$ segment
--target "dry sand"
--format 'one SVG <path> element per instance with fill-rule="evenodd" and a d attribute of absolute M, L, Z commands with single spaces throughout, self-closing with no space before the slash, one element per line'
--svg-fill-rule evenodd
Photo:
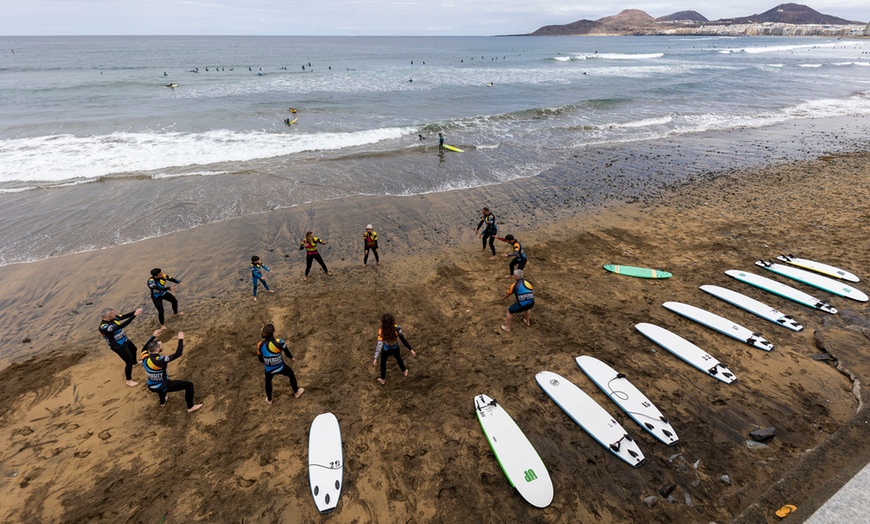
<path fill-rule="evenodd" d="M 307 480 L 307 430 L 317 413 L 333 411 L 341 423 L 346 463 L 344 492 L 333 522 L 776 522 L 773 511 L 788 502 L 799 506 L 792 520 L 806 516 L 870 457 L 861 385 L 870 373 L 866 349 L 870 320 L 866 305 L 834 297 L 839 317 L 814 311 L 730 281 L 724 269 L 752 269 L 754 260 L 791 252 L 867 275 L 866 201 L 870 198 L 870 154 L 847 154 L 701 180 L 631 203 L 578 212 L 580 196 L 539 178 L 494 187 L 409 198 L 356 198 L 258 215 L 107 250 L 0 268 L 5 339 L 0 385 L 0 520 L 7 522 L 160 522 L 269 522 L 318 522 Z M 139 346 L 158 325 L 145 289 L 148 270 L 156 264 L 188 284 L 177 293 L 186 317 L 169 318 L 163 340 L 170 345 L 177 329 L 187 333 L 185 357 L 169 365 L 171 377 L 192 380 L 204 409 L 188 415 L 180 392 L 171 394 L 164 409 L 145 388 L 142 369 L 135 369 L 136 389 L 124 386 L 121 362 L 96 334 L 100 309 L 108 305 L 127 311 L 141 305 L 147 309 L 127 330 Z M 547 465 L 556 490 L 553 504 L 542 511 L 527 504 L 506 481 L 475 419 L 472 398 L 480 392 L 496 398 L 520 424 Z M 647 464 L 633 470 L 587 436 L 535 385 L 534 374 L 545 369 L 564 375 L 590 393 L 634 435 L 647 456 Z M 505 258 L 492 262 L 475 241 L 476 210 L 489 204 L 501 221 L 500 234 L 514 233 L 526 247 L 537 300 L 530 328 L 517 321 L 510 335 L 499 330 L 507 303 L 498 300 L 508 286 Z M 668 415 L 682 440 L 670 449 L 644 432 L 594 387 L 573 361 L 580 354 L 594 355 L 622 371 Z M 657 348 L 632 328 L 637 322 L 654 322 L 685 335 L 725 362 L 740 380 L 731 386 L 716 382 Z M 253 353 L 262 324 L 272 322 L 289 342 L 304 395 L 295 400 L 285 379 L 276 380 L 274 405 L 264 404 L 262 367 Z M 668 299 L 708 308 L 762 333 L 777 349 L 767 354 L 693 324 L 660 307 Z M 405 379 L 391 360 L 385 387 L 378 384 L 372 358 L 380 315 L 392 311 L 419 355 L 402 354 L 412 373 Z M 796 334 L 706 296 L 697 286 L 710 283 L 734 288 L 795 316 L 806 328 Z M 314 268 L 310 282 L 302 283 L 303 257 L 295 248 L 305 228 L 330 241 L 323 257 L 336 274 L 330 278 Z M 257 253 L 273 271 L 265 278 L 278 291 L 252 303 L 246 259 Z M 608 262 L 671 270 L 670 280 L 650 281 L 613 275 L 600 268 Z M 372 221 L 381 235 L 382 266 L 361 267 L 362 226 Z M 776 426 L 777 436 L 760 450 L 746 447 L 749 431 Z M 657 492 L 674 483 L 670 502 Z M 812 359 L 825 352 L 832 360 Z"/>

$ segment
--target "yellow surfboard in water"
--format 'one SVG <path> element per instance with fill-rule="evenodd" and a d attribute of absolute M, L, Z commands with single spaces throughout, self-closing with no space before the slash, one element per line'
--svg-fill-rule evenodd
<path fill-rule="evenodd" d="M 464 152 L 463 150 L 450 145 L 444 144 L 442 147 L 445 149 L 456 152 Z"/>

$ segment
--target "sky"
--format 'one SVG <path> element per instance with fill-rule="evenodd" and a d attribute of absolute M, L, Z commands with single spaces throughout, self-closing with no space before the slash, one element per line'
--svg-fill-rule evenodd
<path fill-rule="evenodd" d="M 0 36 L 40 35 L 338 35 L 429 36 L 496 35 L 531 33 L 543 25 L 566 24 L 582 19 L 594 20 L 617 14 L 624 9 L 639 9 L 655 17 L 692 9 L 711 20 L 746 16 L 763 12 L 785 2 L 775 0 L 765 3 L 754 0 L 694 0 L 621 0 L 617 2 L 586 2 L 570 0 L 0 0 Z M 822 13 L 851 20 L 870 21 L 870 0 L 813 0 L 804 4 Z"/>

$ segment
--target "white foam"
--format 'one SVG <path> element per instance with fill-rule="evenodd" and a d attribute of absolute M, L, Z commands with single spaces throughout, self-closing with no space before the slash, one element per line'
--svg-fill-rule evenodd
<path fill-rule="evenodd" d="M 602 127 L 613 128 L 640 128 L 665 125 L 674 121 L 672 115 L 665 115 L 667 116 L 649 118 L 621 123 L 616 123 L 606 124 Z"/>
<path fill-rule="evenodd" d="M 767 53 L 786 52 L 798 50 L 802 50 L 820 48 L 833 48 L 837 45 L 834 43 L 827 43 L 823 44 L 788 45 L 756 47 L 749 47 L 731 48 L 718 50 L 720 54 L 741 53 L 755 54 L 762 53 Z"/>
<path fill-rule="evenodd" d="M 59 135 L 12 139 L 0 141 L 0 183 L 80 181 L 115 174 L 157 170 L 232 161 L 248 161 L 310 151 L 337 150 L 350 147 L 356 147 L 398 138 L 417 131 L 413 128 L 391 127 L 352 132 L 301 134 L 273 133 L 260 131 L 236 132 L 225 130 L 215 130 L 202 133 L 133 133 L 125 132 L 94 136 Z M 203 174 L 195 170 L 194 175 Z"/>

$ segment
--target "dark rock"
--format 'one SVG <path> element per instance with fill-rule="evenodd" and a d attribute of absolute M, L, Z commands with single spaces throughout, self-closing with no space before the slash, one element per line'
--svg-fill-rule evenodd
<path fill-rule="evenodd" d="M 811 355 L 811 359 L 818 361 L 832 361 L 837 359 L 829 353 L 819 353 L 817 354 Z"/>
<path fill-rule="evenodd" d="M 773 427 L 769 427 L 765 428 L 752 431 L 749 435 L 750 439 L 751 439 L 757 442 L 764 442 L 774 437 L 776 433 L 776 429 Z"/>
<path fill-rule="evenodd" d="M 827 350 L 827 346 L 825 336 L 818 330 L 813 332 L 815 343 L 815 347 L 819 350 L 823 352 Z"/>
<path fill-rule="evenodd" d="M 658 488 L 658 493 L 663 497 L 669 497 L 676 487 L 676 483 L 667 483 Z"/>

